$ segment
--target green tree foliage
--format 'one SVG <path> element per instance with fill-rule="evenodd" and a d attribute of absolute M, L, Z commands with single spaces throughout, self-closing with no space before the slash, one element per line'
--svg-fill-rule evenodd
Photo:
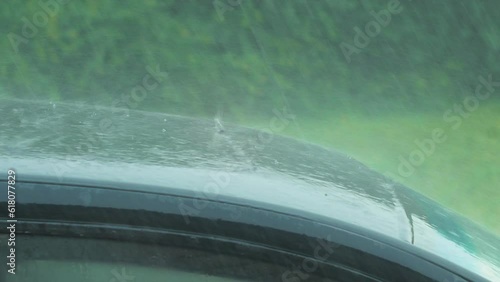
<path fill-rule="evenodd" d="M 288 103 L 293 110 L 312 115 L 324 111 L 357 111 L 368 114 L 379 114 L 393 111 L 434 110 L 449 106 L 450 102 L 469 94 L 474 90 L 478 75 L 500 74 L 500 68 L 496 62 L 500 45 L 498 2 L 457 0 L 435 1 L 400 1 L 402 12 L 392 15 L 390 22 L 348 61 L 339 46 L 343 43 L 354 45 L 355 27 L 364 30 L 367 23 L 374 20 L 372 13 L 386 9 L 393 0 L 381 1 L 242 0 L 190 1 L 157 0 L 71 1 L 61 5 L 55 0 L 28 1 L 12 0 L 0 4 L 0 29 L 5 38 L 0 43 L 0 95 L 18 97 L 69 101 L 80 100 L 108 104 L 140 83 L 146 73 L 146 66 L 158 66 L 170 76 L 140 104 L 141 109 L 197 115 L 213 114 L 218 105 L 227 106 L 233 112 L 271 112 L 272 108 Z M 37 30 L 31 38 L 25 35 L 27 22 Z M 53 4 L 52 10 L 44 9 L 40 3 Z M 40 13 L 48 15 L 45 25 Z"/>

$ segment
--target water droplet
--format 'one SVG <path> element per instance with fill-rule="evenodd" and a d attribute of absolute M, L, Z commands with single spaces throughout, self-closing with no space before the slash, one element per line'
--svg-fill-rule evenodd
<path fill-rule="evenodd" d="M 165 118 L 164 121 L 165 122 L 168 120 Z"/>
<path fill-rule="evenodd" d="M 224 133 L 225 130 L 223 125 L 220 119 L 218 118 L 214 118 L 216 132 L 220 133 Z"/>

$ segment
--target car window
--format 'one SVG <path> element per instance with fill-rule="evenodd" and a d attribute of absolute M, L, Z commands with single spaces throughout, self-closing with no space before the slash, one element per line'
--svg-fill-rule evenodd
<path fill-rule="evenodd" d="M 38 0 L 13 0 L 0 3 L 0 184 L 0 220 L 11 229 L 0 230 L 0 234 L 33 236 L 32 241 L 56 235 L 55 246 L 80 235 L 73 233 L 51 234 L 50 224 L 115 224 L 124 229 L 133 220 L 144 222 L 137 226 L 198 234 L 205 232 L 196 223 L 211 214 L 213 222 L 225 221 L 209 231 L 226 239 L 264 244 L 262 237 L 238 238 L 229 223 L 240 224 L 245 216 L 237 206 L 259 210 L 251 224 L 272 229 L 297 224 L 296 233 L 322 239 L 328 235 L 308 234 L 323 230 L 298 224 L 304 220 L 367 239 L 342 243 L 359 256 L 337 258 L 324 266 L 353 276 L 383 280 L 391 268 L 398 275 L 408 270 L 438 281 L 500 279 L 500 188 L 500 67 L 497 62 L 500 49 L 500 1 L 443 0 L 438 2 L 403 0 L 312 0 L 119 0 L 102 1 Z M 194 280 L 209 279 L 210 268 L 203 272 L 116 261 L 83 260 L 37 259 L 21 244 L 18 248 L 26 254 L 18 258 L 19 269 L 33 269 L 15 278 L 28 280 L 56 274 L 43 269 L 61 268 L 60 277 L 75 276 L 79 264 L 87 264 L 89 273 L 100 279 L 122 264 L 138 273 L 172 275 Z M 133 217 L 135 210 L 179 216 L 181 229 L 172 228 L 171 222 Z M 301 249 L 307 241 L 293 236 L 297 249 L 277 248 L 289 240 L 274 240 L 271 245 L 293 257 L 308 255 Z M 261 276 L 234 276 L 229 272 L 213 273 L 213 279 L 257 279 Z M 243 254 L 220 254 L 228 264 L 246 259 Z M 88 233 L 82 240 L 113 240 Z M 388 263 L 387 268 L 365 262 L 379 259 Z M 99 213 L 104 206 L 120 206 L 110 213 Z M 327 277 L 326 272 L 311 271 L 310 276 Z M 262 265 L 256 273 L 265 275 L 268 266 Z M 308 280 L 299 275 L 289 279 L 294 282 Z M 122 244 L 144 244 L 129 238 Z M 30 225 L 35 218 L 45 227 Z M 282 267 L 280 258 L 269 265 Z M 215 258 L 218 250 L 204 250 Z M 439 269 L 424 274 L 424 267 Z M 425 260 L 414 264 L 414 257 Z M 450 271 L 455 277 L 440 274 Z M 164 207 L 168 195 L 170 207 Z M 284 215 L 272 217 L 266 212 Z"/>
<path fill-rule="evenodd" d="M 257 128 L 274 135 L 286 135 L 339 150 L 361 161 L 374 169 L 411 187 L 498 233 L 498 191 L 492 188 L 500 183 L 497 159 L 491 157 L 499 151 L 498 104 L 498 67 L 495 59 L 500 47 L 498 6 L 497 2 L 443 1 L 436 3 L 403 0 L 371 1 L 289 1 L 285 2 L 230 0 L 198 1 L 111 1 L 107 2 L 47 0 L 1 3 L 1 24 L 5 40 L 1 41 L 0 80 L 0 97 L 45 101 L 46 111 L 40 111 L 38 121 L 43 122 L 45 115 L 57 112 L 57 104 L 66 102 L 133 110 L 208 118 L 215 133 L 220 125 L 234 123 Z M 15 144 L 4 141 L 3 154 L 9 154 L 14 149 L 29 151 L 24 142 Z M 160 122 L 149 135 L 156 136 L 169 135 Z M 76 149 L 60 148 L 61 153 L 74 156 Z M 87 117 L 80 117 L 80 123 L 93 118 L 91 111 Z M 88 153 L 92 148 L 81 149 Z"/>

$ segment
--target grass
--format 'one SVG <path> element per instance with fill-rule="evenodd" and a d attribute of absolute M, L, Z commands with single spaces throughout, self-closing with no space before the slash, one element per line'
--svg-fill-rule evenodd
<path fill-rule="evenodd" d="M 359 115 L 331 115 L 320 120 L 297 117 L 299 127 L 290 127 L 284 134 L 336 149 L 352 156 L 379 172 L 395 175 L 396 180 L 414 189 L 483 226 L 500 236 L 500 223 L 497 218 L 500 213 L 500 114 L 500 103 L 495 104 L 481 104 L 479 108 L 471 113 L 469 117 L 462 120 L 462 124 L 455 129 L 451 128 L 453 124 L 445 121 L 441 115 L 428 113 L 419 115 L 411 114 L 388 115 L 377 118 L 370 118 Z M 418 148 L 414 141 L 432 137 L 432 130 L 440 127 L 447 138 L 443 143 L 436 144 L 434 152 L 428 156 L 422 164 L 415 167 L 415 171 L 409 178 L 398 174 L 399 157 L 404 156 L 407 160 L 410 153 Z M 262 128 L 267 123 L 254 120 L 247 120 L 246 125 Z"/>

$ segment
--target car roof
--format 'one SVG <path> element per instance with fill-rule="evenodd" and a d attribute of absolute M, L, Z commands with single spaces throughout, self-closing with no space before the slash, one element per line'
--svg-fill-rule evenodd
<path fill-rule="evenodd" d="M 70 184 L 100 184 L 126 183 L 132 189 L 150 192 L 196 195 L 222 201 L 229 201 L 239 204 L 274 210 L 294 215 L 315 217 L 319 220 L 330 219 L 338 223 L 344 223 L 354 231 L 365 230 L 384 235 L 390 242 L 398 242 L 436 255 L 491 279 L 500 277 L 500 242 L 498 238 L 425 197 L 387 178 L 348 156 L 333 150 L 281 136 L 270 126 L 259 130 L 226 124 L 222 132 L 212 120 L 202 119 L 108 107 L 61 103 L 55 104 L 43 101 L 6 100 L 0 104 L 0 108 L 5 117 L 1 122 L 2 132 L 0 140 L 1 171 L 15 167 L 21 181 L 43 181 Z"/>

